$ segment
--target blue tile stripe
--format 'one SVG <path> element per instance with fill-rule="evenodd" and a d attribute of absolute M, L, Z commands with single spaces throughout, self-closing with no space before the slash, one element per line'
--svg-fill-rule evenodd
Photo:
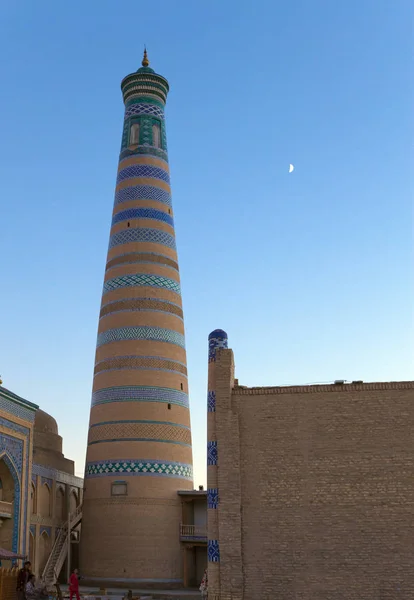
<path fill-rule="evenodd" d="M 98 334 L 97 343 L 97 347 L 113 342 L 120 341 L 137 340 L 154 341 L 174 344 L 184 349 L 185 349 L 185 340 L 184 335 L 172 330 L 156 327 L 135 326 L 137 327 L 124 327 L 111 329 Z"/>
<path fill-rule="evenodd" d="M 147 219 L 156 220 L 164 222 L 173 227 L 174 225 L 173 218 L 168 214 L 162 211 L 151 208 L 132 208 L 120 212 L 114 215 L 112 222 L 112 226 L 120 222 L 125 221 L 136 219 Z"/>
<path fill-rule="evenodd" d="M 208 466 L 212 466 L 217 465 L 218 454 L 217 447 L 217 441 L 208 441 L 207 444 L 207 462 Z"/>
<path fill-rule="evenodd" d="M 169 173 L 159 167 L 154 166 L 145 164 L 134 164 L 126 167 L 118 172 L 116 183 L 118 185 L 122 181 L 133 178 L 146 177 L 158 179 L 170 184 Z"/>
<path fill-rule="evenodd" d="M 160 476 L 177 478 L 189 480 L 193 480 L 193 470 L 192 465 L 180 463 L 143 459 L 111 459 L 113 460 L 91 462 L 87 463 L 85 469 L 85 478 L 111 476 L 121 474 L 124 476 Z"/>
<path fill-rule="evenodd" d="M 146 228 L 130 228 L 117 232 L 110 237 L 109 248 L 110 249 L 118 245 L 130 243 L 153 243 L 166 246 L 176 251 L 176 244 L 174 236 L 168 233 L 158 229 Z"/>
<path fill-rule="evenodd" d="M 144 423 L 153 424 L 167 425 L 177 427 L 188 430 L 190 430 L 190 427 L 185 425 L 169 421 L 164 421 L 141 419 L 135 420 L 126 420 L 104 421 L 95 423 L 89 426 L 90 429 L 99 426 L 105 425 L 124 424 Z"/>
<path fill-rule="evenodd" d="M 208 561 L 211 562 L 216 563 L 220 562 L 220 557 L 219 544 L 218 540 L 208 540 Z"/>
<path fill-rule="evenodd" d="M 121 386 L 117 387 L 103 388 L 92 393 L 92 406 L 109 403 L 120 402 L 150 402 L 169 403 L 188 408 L 189 404 L 188 394 L 184 392 L 175 389 L 151 386 Z"/>
<path fill-rule="evenodd" d="M 181 293 L 180 284 L 176 281 L 172 279 L 158 275 L 148 274 L 145 273 L 141 274 L 135 274 L 125 275 L 107 280 L 104 284 L 103 291 L 103 295 L 114 290 L 127 287 L 152 287 L 166 289 L 180 295 Z"/>
<path fill-rule="evenodd" d="M 208 394 L 208 399 L 207 403 L 208 407 L 208 412 L 215 412 L 216 408 L 216 392 L 214 391 L 209 391 Z"/>
<path fill-rule="evenodd" d="M 216 488 L 209 488 L 207 491 L 207 500 L 208 508 L 211 509 L 217 509 L 218 505 L 218 489 Z"/>
<path fill-rule="evenodd" d="M 115 196 L 114 205 L 135 200 L 149 200 L 158 201 L 171 207 L 172 203 L 170 193 L 158 187 L 146 185 L 135 185 L 126 187 L 120 190 L 116 191 Z"/>

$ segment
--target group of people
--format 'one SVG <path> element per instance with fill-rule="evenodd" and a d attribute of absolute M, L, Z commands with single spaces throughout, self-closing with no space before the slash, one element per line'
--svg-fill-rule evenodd
<path fill-rule="evenodd" d="M 17 581 L 17 600 L 44 600 L 49 597 L 46 585 L 42 580 L 38 584 L 35 576 L 32 572 L 30 561 L 26 561 L 23 566 L 19 571 Z M 70 600 L 71 600 L 75 594 L 76 600 L 80 600 L 79 591 L 79 582 L 78 571 L 76 568 L 72 573 L 69 580 L 69 584 Z"/>

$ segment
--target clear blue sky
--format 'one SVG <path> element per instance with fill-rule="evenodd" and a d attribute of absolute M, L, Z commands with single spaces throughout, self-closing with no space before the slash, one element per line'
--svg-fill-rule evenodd
<path fill-rule="evenodd" d="M 97 326 L 123 117 L 120 80 L 139 67 L 145 42 L 152 66 L 170 81 L 167 122 L 177 238 L 182 278 L 190 384 L 196 485 L 205 482 L 207 335 L 215 327 L 227 330 L 241 384 L 258 386 L 325 382 L 337 379 L 396 380 L 413 379 L 413 176 L 413 3 L 409 0 L 310 0 L 141 2 L 4 0 L 0 5 L 1 92 L 0 96 L 1 274 L 0 310 L 1 318 L 0 372 L 6 386 L 56 416 L 67 456 L 76 459 L 76 473 L 82 474 L 88 423 Z M 288 175 L 289 162 L 296 170 Z"/>

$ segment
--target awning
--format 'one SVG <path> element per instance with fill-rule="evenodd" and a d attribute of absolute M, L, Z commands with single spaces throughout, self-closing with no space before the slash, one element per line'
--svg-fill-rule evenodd
<path fill-rule="evenodd" d="M 0 560 L 8 560 L 25 559 L 27 555 L 23 555 L 17 554 L 2 548 L 0 548 Z"/>

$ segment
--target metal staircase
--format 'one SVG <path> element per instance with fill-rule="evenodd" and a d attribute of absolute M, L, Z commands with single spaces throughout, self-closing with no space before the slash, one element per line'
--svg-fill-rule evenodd
<path fill-rule="evenodd" d="M 68 521 L 63 525 L 55 539 L 53 547 L 43 572 L 42 577 L 47 587 L 55 585 L 58 580 L 60 573 L 68 554 L 68 550 L 70 543 L 70 536 L 73 529 L 78 526 L 82 519 L 82 505 L 80 505 L 73 514 L 69 515 Z"/>

